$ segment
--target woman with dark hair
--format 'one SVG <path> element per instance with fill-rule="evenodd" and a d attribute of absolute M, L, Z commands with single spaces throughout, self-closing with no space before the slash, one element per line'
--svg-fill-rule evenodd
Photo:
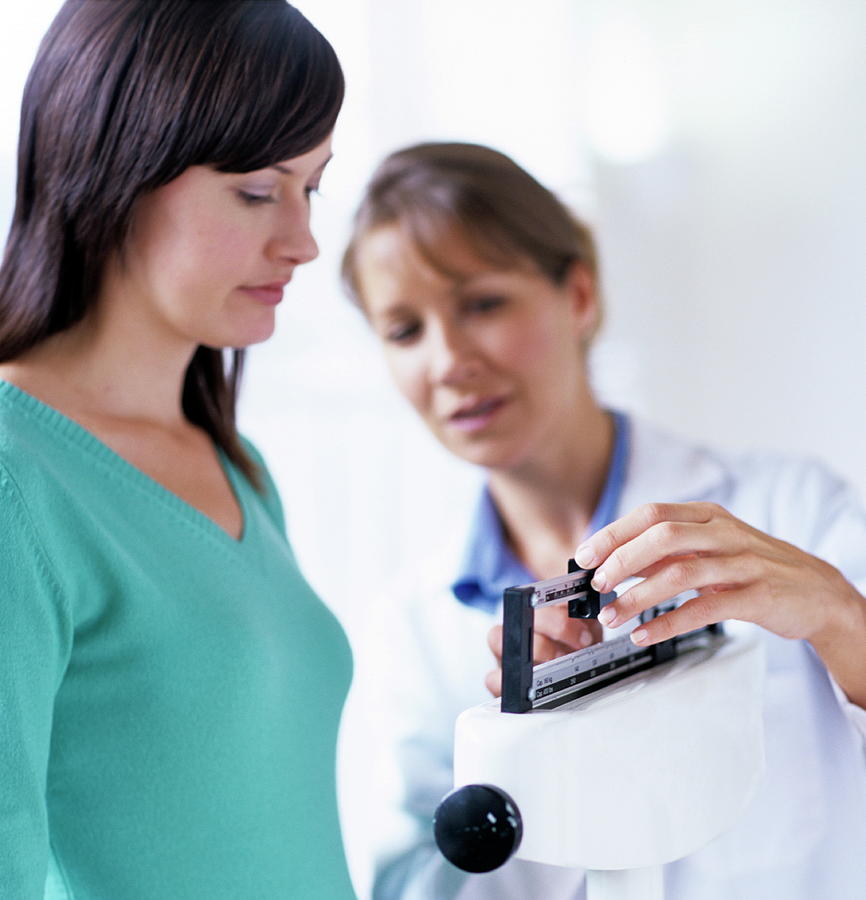
<path fill-rule="evenodd" d="M 352 668 L 348 646 L 338 623 L 306 586 L 287 543 L 279 499 L 263 462 L 235 428 L 235 404 L 245 347 L 271 336 L 277 304 L 295 268 L 318 255 L 309 227 L 309 202 L 331 154 L 330 137 L 343 97 L 343 76 L 331 46 L 301 14 L 282 0 L 67 0 L 42 42 L 23 96 L 16 208 L 0 273 L 0 729 L 0 894 L 10 898 L 346 898 L 352 895 L 338 827 L 334 766 L 337 727 Z"/>
<path fill-rule="evenodd" d="M 501 655 L 501 599 L 504 588 L 563 574 L 572 555 L 582 567 L 597 567 L 594 585 L 610 599 L 599 618 L 607 629 L 623 629 L 642 647 L 726 618 L 741 620 L 760 634 L 768 659 L 765 708 L 767 773 L 760 791 L 740 822 L 705 849 L 665 868 L 666 896 L 683 900 L 859 898 L 866 883 L 866 764 L 863 741 L 866 734 L 866 518 L 849 490 L 817 464 L 759 454 L 736 456 L 699 448 L 598 404 L 590 385 L 586 352 L 600 320 L 599 281 L 592 236 L 549 191 L 507 157 L 484 146 L 424 143 L 392 154 L 375 172 L 361 202 L 343 269 L 346 285 L 378 337 L 397 386 L 446 449 L 483 469 L 485 481 L 474 520 L 446 535 L 428 560 L 414 565 L 378 614 L 374 645 L 359 656 L 360 695 L 376 698 L 364 708 L 388 786 L 376 794 L 388 816 L 369 834 L 377 859 L 376 898 L 578 898 L 584 890 L 581 872 L 514 860 L 489 875 L 467 876 L 444 861 L 433 846 L 431 821 L 436 804 L 450 789 L 453 722 L 461 711 L 499 692 L 500 672 L 490 664 Z M 601 637 L 598 624 L 566 617 L 564 607 L 535 610 L 536 663 L 585 646 Z M 638 626 L 635 614 L 683 593 L 678 608 Z M 617 771 L 586 773 L 616 785 Z"/>

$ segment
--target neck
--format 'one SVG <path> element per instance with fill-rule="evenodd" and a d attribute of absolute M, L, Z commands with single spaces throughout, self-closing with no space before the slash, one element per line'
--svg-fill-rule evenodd
<path fill-rule="evenodd" d="M 168 336 L 125 312 L 121 316 L 118 303 L 99 305 L 80 323 L 43 341 L 15 361 L 0 366 L 0 375 L 65 413 L 84 420 L 107 419 L 145 422 L 166 427 L 182 427 L 185 422 L 182 410 L 182 390 L 185 373 L 196 347 L 189 342 Z"/>
<path fill-rule="evenodd" d="M 604 488 L 614 444 L 614 426 L 612 418 L 593 401 L 576 421 L 579 425 L 547 458 L 512 470 L 490 472 L 489 489 L 504 524 L 508 542 L 516 556 L 540 579 L 564 573 L 567 560 L 584 537 Z"/>

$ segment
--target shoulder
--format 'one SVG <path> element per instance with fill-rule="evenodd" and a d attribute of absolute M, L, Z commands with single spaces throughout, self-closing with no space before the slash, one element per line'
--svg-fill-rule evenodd
<path fill-rule="evenodd" d="M 801 548 L 817 554 L 847 571 L 850 565 L 849 558 L 862 557 L 862 547 L 866 537 L 866 516 L 856 490 L 822 461 L 811 457 L 798 457 L 785 454 L 749 453 L 738 456 L 735 460 L 737 510 L 731 510 L 754 525 Z M 845 552 L 838 556 L 839 549 L 853 543 L 858 546 L 857 553 Z"/>
<path fill-rule="evenodd" d="M 0 384 L 0 459 L 12 468 L 21 465 L 31 464 L 38 455 L 56 451 L 56 442 L 50 440 L 48 431 L 44 426 L 42 411 L 43 407 L 30 397 L 6 382 Z"/>
<path fill-rule="evenodd" d="M 72 491 L 89 478 L 95 477 L 91 465 L 95 441 L 74 421 L 8 382 L 0 382 L 0 460 L 9 475 L 17 484 L 23 496 L 30 502 L 41 496 L 50 498 Z"/>
<path fill-rule="evenodd" d="M 753 526 L 804 546 L 812 544 L 835 507 L 841 503 L 856 505 L 856 497 L 852 489 L 822 462 L 813 458 L 769 451 L 735 451 L 719 449 L 684 439 L 637 419 L 632 424 L 632 448 L 622 512 L 646 502 L 707 500 L 718 503 Z"/>
<path fill-rule="evenodd" d="M 44 408 L 28 402 L 27 396 L 13 397 L 3 390 L 5 384 L 0 386 L 0 471 L 4 487 L 4 514 L 14 508 L 16 501 L 26 509 L 40 509 L 44 512 L 50 512 L 80 474 L 75 467 L 73 445 L 67 441 L 63 429 L 51 428 L 42 412 Z"/>
<path fill-rule="evenodd" d="M 730 462 L 720 453 L 649 423 L 638 417 L 630 417 L 629 450 L 626 479 L 623 493 L 622 512 L 642 503 L 654 501 L 679 502 L 700 498 L 716 489 L 730 478 Z"/>

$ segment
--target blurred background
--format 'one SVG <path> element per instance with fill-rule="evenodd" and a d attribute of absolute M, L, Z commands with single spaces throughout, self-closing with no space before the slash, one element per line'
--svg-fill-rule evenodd
<path fill-rule="evenodd" d="M 364 620 L 365 597 L 398 566 L 430 545 L 472 503 L 475 474 L 436 448 L 392 389 L 365 323 L 342 295 L 336 271 L 354 206 L 371 169 L 389 150 L 421 139 L 462 139 L 490 143 L 515 157 L 594 225 L 600 243 L 607 311 L 594 362 L 597 389 L 608 402 L 696 438 L 735 449 L 770 448 L 822 457 L 866 493 L 866 347 L 866 106 L 866 5 L 858 0 L 542 0 L 532 5 L 509 0 L 309 0 L 298 5 L 334 44 L 347 74 L 348 94 L 335 139 L 335 154 L 313 212 L 321 259 L 299 271 L 280 308 L 277 337 L 252 351 L 241 411 L 242 427 L 264 450 L 283 492 L 292 539 L 309 578 L 352 631 Z M 0 34 L 0 217 L 4 233 L 12 208 L 19 96 L 39 39 L 59 5 L 58 0 L 32 0 L 4 9 Z"/>
<path fill-rule="evenodd" d="M 242 427 L 263 449 L 282 490 L 295 550 L 310 580 L 353 633 L 364 624 L 367 601 L 382 580 L 432 544 L 474 501 L 476 473 L 440 452 L 392 389 L 366 325 L 341 294 L 336 272 L 354 206 L 371 168 L 391 149 L 423 139 L 475 140 L 503 149 L 569 201 L 596 229 L 603 262 L 607 320 L 594 354 L 596 388 L 608 402 L 692 437 L 735 449 L 765 448 L 821 457 L 866 494 L 866 303 L 866 4 L 858 0 L 539 0 L 533 4 L 509 0 L 300 0 L 298 5 L 333 43 L 344 66 L 349 90 L 335 140 L 335 154 L 313 212 L 321 259 L 299 271 L 280 310 L 277 337 L 252 351 L 241 412 Z M 4 8 L 0 35 L 0 219 L 5 230 L 12 209 L 18 105 L 27 69 L 59 0 L 33 0 Z"/>

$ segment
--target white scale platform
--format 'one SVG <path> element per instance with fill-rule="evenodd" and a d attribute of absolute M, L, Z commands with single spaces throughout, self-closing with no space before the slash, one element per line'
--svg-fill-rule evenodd
<path fill-rule="evenodd" d="M 724 635 L 710 647 L 692 650 L 645 673 L 638 674 L 553 710 L 535 710 L 521 714 L 501 713 L 498 699 L 464 711 L 457 720 L 455 735 L 455 786 L 483 783 L 504 789 L 519 806 L 524 836 L 515 856 L 544 863 L 586 869 L 589 900 L 660 900 L 663 894 L 661 866 L 695 852 L 734 824 L 755 793 L 762 775 L 764 762 L 762 700 L 764 649 L 754 628 Z"/>

